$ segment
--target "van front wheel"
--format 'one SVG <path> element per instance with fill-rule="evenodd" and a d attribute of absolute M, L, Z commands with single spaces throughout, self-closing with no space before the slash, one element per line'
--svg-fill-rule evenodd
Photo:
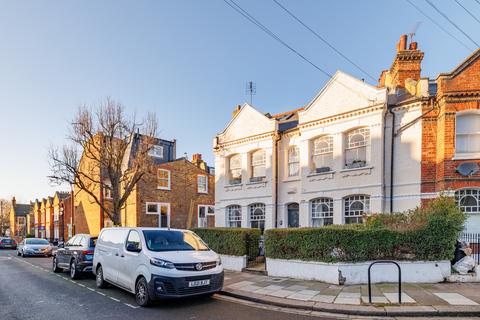
<path fill-rule="evenodd" d="M 135 294 L 136 302 L 139 306 L 144 307 L 148 307 L 151 303 L 151 299 L 149 295 L 147 282 L 145 278 L 141 277 L 137 282 L 136 286 L 135 287 Z"/>

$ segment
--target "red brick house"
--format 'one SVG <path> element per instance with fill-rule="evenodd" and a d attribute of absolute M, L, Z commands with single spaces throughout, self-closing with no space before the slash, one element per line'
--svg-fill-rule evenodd
<path fill-rule="evenodd" d="M 156 144 L 149 153 L 156 169 L 154 174 L 146 174 L 133 190 L 127 200 L 125 206 L 120 212 L 122 226 L 166 227 L 183 228 L 198 226 L 214 226 L 214 187 L 213 168 L 208 167 L 199 154 L 195 154 L 191 162 L 184 158 L 176 159 L 176 141 L 157 139 Z M 74 233 L 86 233 L 97 235 L 103 227 L 112 226 L 112 223 L 94 200 L 83 191 L 75 189 L 74 194 L 74 202 L 73 223 Z M 137 135 L 132 140 L 129 154 L 125 157 L 124 164 L 129 165 L 134 158 L 137 147 L 143 137 Z M 108 192 L 100 192 L 102 201 L 108 202 L 110 196 Z"/>
<path fill-rule="evenodd" d="M 468 214 L 466 232 L 480 232 L 480 62 L 480 49 L 478 49 L 450 72 L 442 73 L 434 80 L 421 77 L 421 64 L 424 54 L 418 47 L 417 42 L 412 42 L 407 46 L 407 36 L 403 35 L 397 47 L 397 53 L 390 70 L 383 71 L 378 84 L 389 88 L 389 107 L 395 124 L 393 132 L 394 142 L 392 147 L 394 158 L 401 151 L 419 155 L 418 165 L 406 167 L 398 166 L 394 170 L 389 185 L 395 187 L 390 194 L 393 203 L 407 203 L 407 199 L 395 200 L 396 193 L 407 186 L 398 182 L 417 171 L 420 182 L 418 192 L 412 187 L 410 194 L 412 205 L 417 201 L 415 194 L 420 194 L 419 203 L 424 203 L 441 194 L 447 194 L 455 197 L 461 209 Z M 421 140 L 411 139 L 416 136 L 421 136 Z M 406 147 L 408 142 L 410 149 Z"/>

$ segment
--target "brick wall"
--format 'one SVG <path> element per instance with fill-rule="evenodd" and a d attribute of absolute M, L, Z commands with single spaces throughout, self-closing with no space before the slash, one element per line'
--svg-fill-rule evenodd
<path fill-rule="evenodd" d="M 158 215 L 146 214 L 146 202 L 155 202 L 170 203 L 170 226 L 173 228 L 185 228 L 197 226 L 198 205 L 214 205 L 214 176 L 206 174 L 206 171 L 196 166 L 187 160 L 181 159 L 176 161 L 158 165 L 158 168 L 170 170 L 171 174 L 171 190 L 161 190 L 157 188 L 158 185 L 157 176 L 153 174 L 147 176 L 138 184 L 135 198 L 136 218 L 137 226 L 150 227 L 157 227 L 159 224 Z M 197 175 L 208 175 L 208 194 L 203 194 L 197 192 Z M 213 226 L 214 222 L 210 217 L 209 224 Z"/>
<path fill-rule="evenodd" d="M 480 187 L 480 171 L 469 177 L 465 177 L 456 172 L 456 168 L 462 163 L 467 161 L 480 163 L 479 159 L 455 160 L 455 121 L 457 112 L 468 110 L 480 110 L 480 50 L 478 50 L 450 73 L 441 74 L 437 80 L 436 113 L 423 119 L 422 150 L 422 193 L 447 191 L 468 187 Z"/>

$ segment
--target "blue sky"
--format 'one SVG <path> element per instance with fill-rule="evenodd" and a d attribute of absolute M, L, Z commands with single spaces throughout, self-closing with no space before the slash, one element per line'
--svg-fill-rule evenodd
<path fill-rule="evenodd" d="M 21 201 L 44 197 L 63 187 L 51 187 L 48 183 L 47 150 L 50 144 L 63 144 L 67 131 L 68 123 L 79 104 L 95 105 L 107 95 L 125 104 L 130 112 L 145 115 L 149 110 L 157 113 L 162 138 L 178 140 L 177 156 L 199 152 L 212 165 L 212 139 L 229 121 L 233 107 L 249 99 L 244 93 L 246 81 L 253 80 L 258 88 L 253 105 L 263 112 L 277 113 L 305 105 L 329 79 L 263 33 L 220 0 L 190 1 L 12 1 L 0 0 L 0 198 L 10 198 L 14 195 Z M 287 7 L 359 65 L 376 77 L 391 64 L 399 36 L 412 30 L 417 22 L 422 21 L 415 37 L 425 54 L 422 75 L 432 77 L 452 69 L 471 53 L 419 13 L 405 1 L 347 1 L 279 0 Z M 235 0 L 243 7 L 293 47 L 331 74 L 340 69 L 360 78 L 367 77 L 342 59 L 282 11 L 273 1 Z M 480 43 L 480 25 L 453 1 L 433 1 L 476 41 Z M 476 47 L 422 0 L 412 0 L 443 26 L 471 47 Z M 480 17 L 480 5 L 474 0 L 461 1 L 475 16 Z"/>

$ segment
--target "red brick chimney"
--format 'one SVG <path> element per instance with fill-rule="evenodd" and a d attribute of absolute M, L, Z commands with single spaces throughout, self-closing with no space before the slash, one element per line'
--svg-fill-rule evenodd
<path fill-rule="evenodd" d="M 421 63 L 425 54 L 418 49 L 418 42 L 412 42 L 407 46 L 407 42 L 408 38 L 407 35 L 402 35 L 397 45 L 397 53 L 389 71 L 382 73 L 379 80 L 379 86 L 396 87 L 405 87 L 405 80 L 409 78 L 418 81 L 421 77 Z"/>
<path fill-rule="evenodd" d="M 201 161 L 202 163 L 202 155 L 198 153 L 196 153 L 192 155 L 192 163 L 195 163 L 193 164 L 198 165 Z"/>

